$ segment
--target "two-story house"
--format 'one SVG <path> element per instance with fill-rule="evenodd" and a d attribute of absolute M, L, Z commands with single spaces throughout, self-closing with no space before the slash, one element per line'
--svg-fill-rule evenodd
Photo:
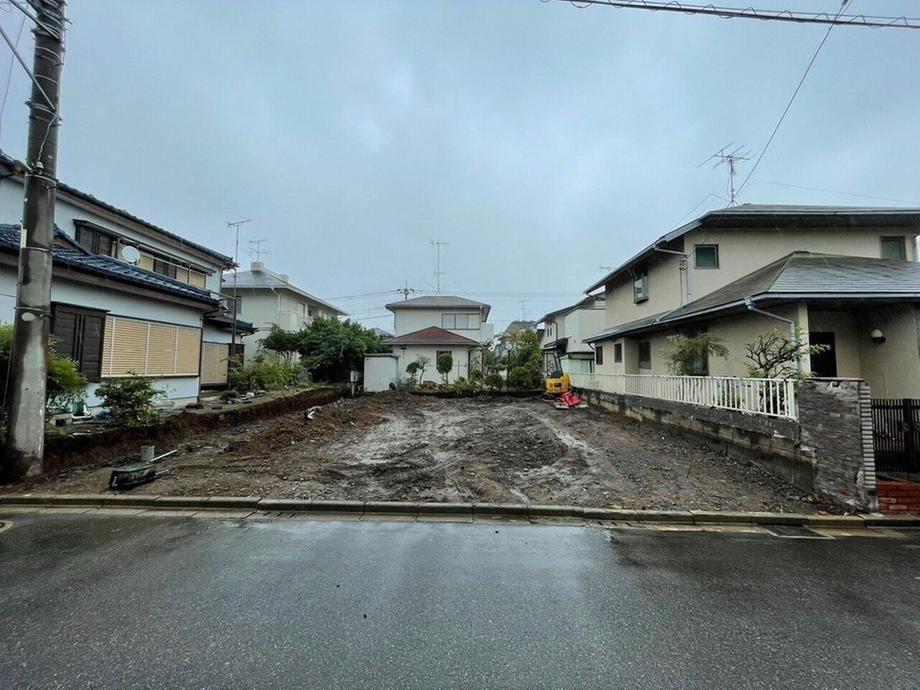
<path fill-rule="evenodd" d="M 558 369 L 565 373 L 590 373 L 594 371 L 595 350 L 586 340 L 605 327 L 605 300 L 604 293 L 590 295 L 572 305 L 548 313 L 539 320 L 544 325 L 540 341 L 540 345 L 544 355 L 544 372 L 548 375 L 554 375 Z"/>
<path fill-rule="evenodd" d="M 703 365 L 709 375 L 745 376 L 748 372 L 747 346 L 763 334 L 778 330 L 792 339 L 797 332 L 810 343 L 827 345 L 828 349 L 801 362 L 802 372 L 821 376 L 866 378 L 876 397 L 920 397 L 920 311 L 920 266 L 917 262 L 916 238 L 920 229 L 920 209 L 744 205 L 710 212 L 662 236 L 585 291 L 605 288 L 606 328 L 586 339 L 596 347 L 596 372 L 624 374 L 667 374 L 665 356 L 669 347 L 668 336 L 678 333 L 690 335 L 705 331 L 719 338 L 729 351 L 728 358 L 713 358 Z"/>
<path fill-rule="evenodd" d="M 292 284 L 288 275 L 274 272 L 266 268 L 262 262 L 256 261 L 251 263 L 250 270 L 224 274 L 222 285 L 223 294 L 236 299 L 239 318 L 253 325 L 254 332 L 243 336 L 244 358 L 247 363 L 259 354 L 260 344 L 275 324 L 286 331 L 295 332 L 307 326 L 316 318 L 335 318 L 346 316 L 346 312 Z"/>
<path fill-rule="evenodd" d="M 100 403 L 94 392 L 101 380 L 137 374 L 150 377 L 176 405 L 198 400 L 202 371 L 202 343 L 214 342 L 226 349 L 232 325 L 219 297 L 221 271 L 234 265 L 231 258 L 185 238 L 65 184 L 58 183 L 55 208 L 56 236 L 53 251 L 50 327 L 54 349 L 77 362 L 78 368 L 88 380 L 87 403 L 92 407 Z M 22 164 L 0 153 L 0 322 L 11 323 L 14 313 L 24 185 Z"/>
<path fill-rule="evenodd" d="M 394 313 L 394 336 L 384 340 L 384 344 L 390 346 L 392 352 L 387 355 L 368 357 L 365 361 L 365 391 L 383 390 L 407 376 L 406 367 L 420 356 L 428 357 L 429 363 L 422 380 L 440 384 L 444 378 L 435 370 L 438 356 L 449 353 L 453 360 L 453 368 L 448 377 L 450 381 L 469 376 L 471 368 L 476 366 L 476 347 L 491 342 L 494 335 L 493 325 L 487 321 L 491 309 L 490 305 L 461 297 L 436 295 L 414 298 L 388 304 L 386 308 Z"/>

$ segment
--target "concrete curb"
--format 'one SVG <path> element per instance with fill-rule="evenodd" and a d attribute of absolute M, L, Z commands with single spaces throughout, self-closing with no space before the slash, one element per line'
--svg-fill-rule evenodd
<path fill-rule="evenodd" d="M 785 513 L 746 512 L 637 510 L 528 504 L 456 503 L 365 501 L 348 501 L 222 496 L 205 497 L 128 494 L 0 494 L 0 507 L 56 507 L 127 508 L 208 511 L 244 510 L 264 512 L 341 514 L 351 516 L 394 515 L 422 517 L 435 515 L 539 520 L 544 519 L 560 519 L 615 523 L 655 523 L 713 525 L 717 524 L 786 525 L 807 527 L 860 529 L 872 527 L 920 527 L 920 516 L 848 515 L 812 515 Z"/>

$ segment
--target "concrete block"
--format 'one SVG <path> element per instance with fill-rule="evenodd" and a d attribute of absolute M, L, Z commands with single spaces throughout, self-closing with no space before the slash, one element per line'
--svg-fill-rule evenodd
<path fill-rule="evenodd" d="M 238 510 L 257 510 L 262 497 L 254 496 L 214 496 L 207 499 L 207 508 Z"/>
<path fill-rule="evenodd" d="M 647 510 L 636 511 L 637 517 L 634 519 L 640 522 L 658 522 L 681 523 L 692 524 L 694 521 L 692 513 L 688 511 Z"/>
<path fill-rule="evenodd" d="M 0 505 L 48 505 L 53 497 L 51 494 L 5 494 L 0 496 Z"/>
<path fill-rule="evenodd" d="M 537 505 L 531 504 L 528 511 L 528 515 L 535 518 L 546 517 L 559 517 L 584 518 L 584 508 L 575 506 Z"/>
<path fill-rule="evenodd" d="M 694 524 L 753 524 L 753 520 L 750 513 L 744 512 L 690 510 Z"/>
<path fill-rule="evenodd" d="M 420 502 L 418 505 L 419 514 L 463 514 L 472 515 L 473 511 L 473 504 L 469 503 L 446 503 Z"/>
<path fill-rule="evenodd" d="M 290 511 L 297 512 L 310 510 L 310 506 L 312 502 L 308 499 L 263 498 L 257 503 L 258 510 L 267 512 L 276 511 Z"/>
<path fill-rule="evenodd" d="M 364 501 L 338 500 L 311 500 L 308 510 L 312 512 L 336 512 L 357 513 L 362 514 L 364 511 Z"/>
<path fill-rule="evenodd" d="M 154 508 L 176 508 L 199 509 L 203 509 L 207 507 L 207 497 L 183 496 L 159 496 L 152 506 Z"/>
<path fill-rule="evenodd" d="M 500 516 L 504 515 L 515 516 L 525 516 L 529 515 L 529 505 L 524 503 L 516 504 L 478 503 L 473 504 L 473 515 L 491 515 Z"/>
<path fill-rule="evenodd" d="M 50 496 L 50 500 L 46 502 L 49 505 L 62 506 L 85 506 L 96 507 L 101 506 L 107 501 L 108 496 L 104 494 L 57 494 Z"/>
<path fill-rule="evenodd" d="M 637 511 L 633 510 L 619 509 L 610 509 L 587 507 L 583 510 L 584 519 L 588 520 L 617 521 L 626 522 L 636 520 Z"/>
<path fill-rule="evenodd" d="M 754 512 L 750 514 L 755 525 L 786 525 L 803 526 L 807 525 L 809 516 L 803 514 L 787 513 Z"/>
<path fill-rule="evenodd" d="M 811 527 L 821 528 L 828 527 L 841 528 L 860 529 L 866 526 L 865 522 L 862 516 L 856 515 L 808 515 L 807 525 Z"/>

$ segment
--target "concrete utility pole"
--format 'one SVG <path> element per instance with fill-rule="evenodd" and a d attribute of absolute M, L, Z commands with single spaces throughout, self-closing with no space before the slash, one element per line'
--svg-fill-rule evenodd
<path fill-rule="evenodd" d="M 35 14 L 35 40 L 29 122 L 28 145 L 25 175 L 25 191 L 13 336 L 7 402 L 9 414 L 7 445 L 0 469 L 10 479 L 40 472 L 44 447 L 45 406 L 52 269 L 52 251 L 54 227 L 60 83 L 64 54 L 63 40 L 65 29 L 64 0 L 29 0 Z"/>
<path fill-rule="evenodd" d="M 235 356 L 237 335 L 238 307 L 237 282 L 238 272 L 238 262 L 240 227 L 245 224 L 251 222 L 251 219 L 245 219 L 226 223 L 228 229 L 235 232 L 235 242 L 233 276 L 232 288 L 233 296 L 233 304 L 232 315 L 233 321 L 231 331 L 231 344 L 230 357 Z"/>

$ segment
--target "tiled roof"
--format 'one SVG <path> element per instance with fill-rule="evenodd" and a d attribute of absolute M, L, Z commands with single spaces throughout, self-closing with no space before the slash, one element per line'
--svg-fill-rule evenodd
<path fill-rule="evenodd" d="M 798 226 L 803 227 L 830 227 L 840 229 L 851 227 L 882 226 L 912 227 L 916 233 L 920 228 L 920 208 L 788 205 L 742 204 L 737 206 L 710 211 L 660 237 L 601 279 L 592 284 L 584 292 L 589 293 L 604 285 L 616 276 L 644 260 L 656 250 L 698 228 L 708 227 L 753 228 Z"/>
<path fill-rule="evenodd" d="M 386 309 L 417 308 L 465 308 L 469 307 L 482 308 L 489 308 L 489 305 L 480 302 L 457 296 L 436 295 L 434 296 L 423 296 L 395 302 L 386 305 Z"/>
<path fill-rule="evenodd" d="M 53 247 L 53 255 L 54 263 L 75 270 L 102 276 L 110 279 L 177 295 L 214 306 L 218 305 L 218 299 L 209 292 L 186 284 L 159 274 L 154 273 L 111 257 L 94 255 L 75 244 L 61 229 L 56 229 L 56 240 Z M 18 225 L 0 224 L 0 250 L 18 254 L 20 239 L 20 229 Z"/>
<path fill-rule="evenodd" d="M 746 301 L 757 302 L 796 299 L 814 300 L 827 299 L 879 299 L 920 300 L 920 263 L 912 261 L 794 252 L 698 299 L 672 310 L 606 329 L 585 340 L 591 342 L 662 326 L 712 313 L 722 313 L 733 308 L 744 309 Z"/>
<path fill-rule="evenodd" d="M 146 227 L 189 247 L 208 255 L 228 267 L 233 265 L 233 259 L 202 245 L 186 239 L 174 233 L 132 214 L 125 210 L 103 201 L 88 193 L 81 191 L 62 182 L 57 182 L 57 188 L 64 193 L 84 200 Z M 10 168 L 23 165 L 0 150 L 0 163 Z"/>
<path fill-rule="evenodd" d="M 605 300 L 605 296 L 602 292 L 601 294 L 589 295 L 576 303 L 550 312 L 541 317 L 538 322 L 544 322 L 548 319 L 561 315 L 565 315 L 579 308 L 595 308 L 597 302 L 603 303 Z"/>
<path fill-rule="evenodd" d="M 424 329 L 392 338 L 388 338 L 383 341 L 385 345 L 406 345 L 415 344 L 448 345 L 452 344 L 463 345 L 477 345 L 476 341 L 438 327 L 433 326 Z"/>

